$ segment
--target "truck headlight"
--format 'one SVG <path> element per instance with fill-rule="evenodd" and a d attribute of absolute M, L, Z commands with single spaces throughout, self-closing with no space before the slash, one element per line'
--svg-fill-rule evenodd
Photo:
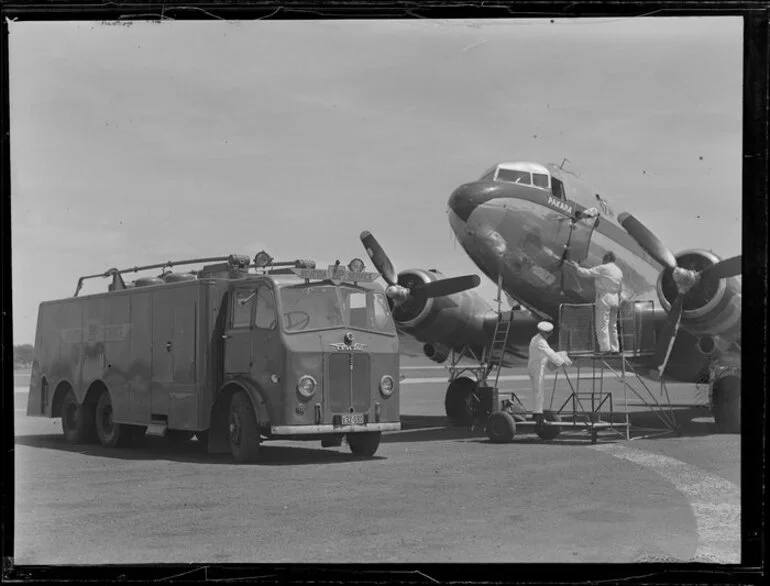
<path fill-rule="evenodd" d="M 380 391 L 383 396 L 387 398 L 391 396 L 394 390 L 395 386 L 394 380 L 390 375 L 386 375 L 381 378 L 380 385 Z"/>
<path fill-rule="evenodd" d="M 299 380 L 297 384 L 297 389 L 301 396 L 308 399 L 312 397 L 316 390 L 317 385 L 317 381 L 312 376 L 308 375 L 303 375 Z"/>

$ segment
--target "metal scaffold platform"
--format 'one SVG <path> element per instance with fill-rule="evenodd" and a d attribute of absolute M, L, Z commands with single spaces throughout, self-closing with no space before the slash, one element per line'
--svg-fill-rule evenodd
<path fill-rule="evenodd" d="M 564 432 L 574 432 L 596 443 L 600 435 L 621 438 L 628 440 L 677 433 L 679 428 L 674 415 L 665 381 L 659 380 L 658 398 L 635 366 L 645 362 L 655 351 L 655 333 L 653 320 L 653 301 L 624 304 L 620 309 L 618 320 L 621 351 L 615 354 L 598 353 L 594 325 L 595 304 L 564 304 L 560 305 L 558 350 L 566 353 L 573 362 L 571 370 L 564 366 L 556 370 L 548 410 L 544 412 L 546 422 L 536 423 L 514 392 L 498 392 L 496 383 L 492 390 L 492 411 L 486 424 L 488 436 L 494 441 L 510 441 L 517 429 L 534 431 L 541 439 L 554 439 Z M 647 428 L 632 424 L 629 412 L 629 395 L 637 398 L 645 410 L 652 411 L 663 427 Z M 554 407 L 558 383 L 563 378 L 567 383 L 571 393 Z M 605 384 L 606 380 L 621 384 L 622 391 L 622 405 L 617 405 L 621 399 L 618 385 Z M 499 395 L 510 395 L 511 399 L 500 400 Z"/>

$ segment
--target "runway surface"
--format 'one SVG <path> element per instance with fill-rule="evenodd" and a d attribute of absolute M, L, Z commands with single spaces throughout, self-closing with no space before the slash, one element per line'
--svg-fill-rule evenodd
<path fill-rule="evenodd" d="M 16 472 L 15 564 L 24 564 L 336 562 L 634 562 L 689 561 L 736 563 L 740 560 L 740 448 L 738 435 L 717 435 L 702 392 L 693 385 L 668 385 L 681 435 L 650 435 L 664 428 L 643 401 L 629 395 L 627 403 L 636 439 L 630 440 L 605 432 L 593 446 L 584 433 L 566 433 L 551 443 L 529 433 L 518 434 L 512 444 L 490 444 L 484 433 L 449 427 L 442 413 L 447 371 L 418 359 L 403 359 L 401 394 L 402 431 L 386 434 L 374 459 L 355 459 L 345 447 L 322 449 L 318 442 L 268 442 L 263 445 L 264 463 L 248 466 L 234 464 L 229 457 L 200 454 L 194 441 L 176 448 L 159 438 L 149 438 L 143 447 L 113 451 L 97 445 L 71 446 L 64 442 L 59 421 L 26 417 L 26 379 L 15 380 Z M 532 392 L 524 368 L 505 370 L 500 388 L 513 390 L 528 407 Z M 622 385 L 608 378 L 604 380 L 624 418 Z M 569 396 L 570 386 L 563 379 L 557 386 L 555 403 Z"/>

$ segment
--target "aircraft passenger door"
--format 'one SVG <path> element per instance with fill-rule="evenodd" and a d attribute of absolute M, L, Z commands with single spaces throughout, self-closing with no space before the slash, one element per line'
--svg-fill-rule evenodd
<path fill-rule="evenodd" d="M 250 372 L 252 364 L 252 331 L 254 302 L 257 292 L 253 289 L 234 289 L 229 294 L 229 313 L 228 324 L 224 336 L 225 374 L 242 374 Z"/>

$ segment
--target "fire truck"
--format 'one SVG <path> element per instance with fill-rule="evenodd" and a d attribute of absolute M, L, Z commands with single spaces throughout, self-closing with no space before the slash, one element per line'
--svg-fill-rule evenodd
<path fill-rule="evenodd" d="M 132 445 L 146 435 L 162 435 L 178 442 L 196 438 L 211 453 L 230 453 L 238 463 L 258 461 L 263 439 L 320 440 L 323 447 L 340 446 L 345 436 L 353 455 L 374 456 L 383 432 L 399 430 L 399 356 L 397 331 L 382 287 L 374 282 L 380 274 L 366 271 L 361 259 L 317 270 L 313 261 L 276 262 L 264 250 L 254 257 L 232 255 L 135 267 L 79 277 L 74 297 L 41 303 L 39 309 L 27 415 L 61 419 L 64 436 L 71 443 L 97 442 L 109 448 Z M 85 278 L 112 278 L 106 292 L 78 296 Z M 141 277 L 126 284 L 123 273 L 162 268 L 161 276 Z M 195 272 L 170 272 L 172 266 L 208 263 Z"/>

